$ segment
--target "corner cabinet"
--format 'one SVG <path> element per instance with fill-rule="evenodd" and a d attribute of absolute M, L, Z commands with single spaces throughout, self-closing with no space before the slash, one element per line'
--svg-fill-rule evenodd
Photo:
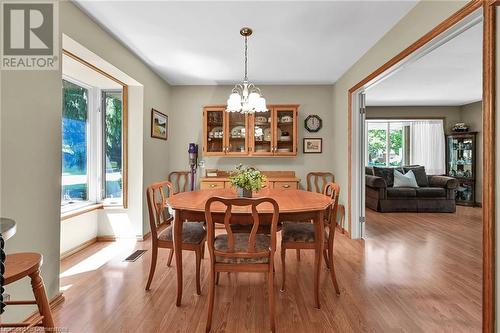
<path fill-rule="evenodd" d="M 297 118 L 299 105 L 268 105 L 268 111 L 245 115 L 237 112 L 226 112 L 226 106 L 219 105 L 215 106 L 207 106 L 203 108 L 203 156 L 237 156 L 241 157 L 252 156 L 256 157 L 275 156 L 297 156 Z"/>
<path fill-rule="evenodd" d="M 476 150 L 476 132 L 456 132 L 451 134 L 447 135 L 447 156 L 446 160 L 447 164 L 447 175 L 448 175 L 457 179 L 459 184 L 456 193 L 456 203 L 459 205 L 463 205 L 472 206 L 476 205 L 475 198 L 475 192 L 476 172 L 475 168 Z"/>

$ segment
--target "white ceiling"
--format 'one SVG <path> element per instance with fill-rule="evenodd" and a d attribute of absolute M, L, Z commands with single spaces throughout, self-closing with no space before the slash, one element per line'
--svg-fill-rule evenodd
<path fill-rule="evenodd" d="M 253 27 L 254 33 L 249 40 L 249 80 L 261 84 L 332 84 L 347 70 L 413 7 L 417 1 L 320 1 L 316 2 L 300 1 L 275 1 L 271 2 L 257 1 L 203 1 L 199 2 L 185 1 L 140 1 L 96 1 L 76 0 L 77 4 L 107 30 L 113 34 L 141 58 L 166 81 L 174 85 L 192 85 L 233 84 L 243 78 L 243 40 L 239 33 L 241 26 Z"/>
<path fill-rule="evenodd" d="M 468 104 L 482 100 L 482 24 L 477 24 L 413 63 L 366 91 L 366 105 L 371 106 L 455 106 Z"/>
<path fill-rule="evenodd" d="M 72 78 L 93 87 L 96 87 L 102 89 L 122 89 L 121 85 L 83 64 L 66 55 L 63 55 L 62 71 L 65 76 Z"/>

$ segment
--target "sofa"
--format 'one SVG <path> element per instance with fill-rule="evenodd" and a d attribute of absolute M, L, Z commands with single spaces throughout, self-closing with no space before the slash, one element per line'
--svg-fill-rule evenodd
<path fill-rule="evenodd" d="M 454 177 L 427 175 L 424 166 L 405 166 L 403 167 L 366 167 L 366 207 L 379 212 L 445 212 L 452 213 L 456 211 L 455 198 L 455 192 L 459 182 Z M 417 188 L 402 187 L 393 187 L 394 183 L 394 168 L 404 174 L 412 170 L 415 176 L 418 186 Z"/>

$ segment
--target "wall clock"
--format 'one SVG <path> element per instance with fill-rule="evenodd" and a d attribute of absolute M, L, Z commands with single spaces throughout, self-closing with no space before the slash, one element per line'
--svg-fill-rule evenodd
<path fill-rule="evenodd" d="M 308 116 L 307 116 L 304 122 L 305 128 L 310 132 L 318 132 L 322 127 L 322 119 L 317 115 L 310 115 Z"/>

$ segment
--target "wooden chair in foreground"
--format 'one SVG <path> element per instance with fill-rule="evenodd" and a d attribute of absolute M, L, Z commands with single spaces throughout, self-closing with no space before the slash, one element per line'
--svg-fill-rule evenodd
<path fill-rule="evenodd" d="M 31 332 L 31 328 L 35 332 L 34 326 L 43 326 L 46 332 L 55 332 L 55 327 L 45 289 L 43 281 L 40 274 L 40 270 L 43 259 L 41 254 L 35 253 L 14 253 L 16 254 L 7 255 L 5 261 L 4 285 L 8 285 L 26 277 L 30 277 L 33 293 L 36 300 L 8 301 L 3 302 L 7 305 L 23 305 L 36 304 L 38 308 L 41 318 L 37 318 L 31 323 L 26 322 L 18 323 L 0 323 L 0 331 L 10 332 L 9 327 L 16 331 Z"/>
<path fill-rule="evenodd" d="M 295 223 L 297 222 L 284 222 L 282 229 L 281 255 L 282 267 L 282 284 L 281 291 L 285 291 L 285 278 L 286 274 L 285 261 L 286 249 L 310 249 L 314 250 L 316 248 L 315 231 L 314 224 L 305 222 Z M 334 183 L 328 183 L 324 188 L 324 194 L 330 196 L 331 200 L 331 204 L 325 216 L 325 249 L 323 253 L 327 268 L 329 268 L 332 282 L 338 296 L 340 292 L 335 273 L 333 257 L 333 249 L 336 226 L 337 224 L 335 218 L 337 215 L 338 203 L 340 188 L 338 184 Z"/>
<path fill-rule="evenodd" d="M 173 187 L 175 192 L 173 193 L 185 192 L 189 191 L 189 180 L 190 172 L 188 171 L 173 171 L 175 172 L 171 172 L 168 176 L 168 181 L 172 183 L 174 187 Z"/>
<path fill-rule="evenodd" d="M 215 281 L 216 274 L 220 272 L 256 272 L 267 273 L 269 304 L 270 330 L 275 333 L 274 280 L 274 255 L 276 248 L 277 227 L 279 210 L 276 201 L 270 198 L 245 199 L 247 198 L 228 199 L 216 197 L 212 197 L 206 202 L 205 209 L 208 237 L 208 245 L 211 266 L 210 277 L 208 312 L 206 332 L 210 332 L 214 305 Z M 250 223 L 252 228 L 250 233 L 233 233 L 231 226 L 232 213 L 233 206 L 239 207 L 246 206 L 251 206 L 252 216 Z M 258 214 L 257 207 L 262 204 L 272 208 L 271 218 L 271 231 L 269 235 L 257 233 L 263 215 Z M 226 233 L 215 236 L 215 221 L 224 223 Z M 213 206 L 217 206 L 218 210 L 226 213 L 212 213 Z"/>
<path fill-rule="evenodd" d="M 173 254 L 172 222 L 173 218 L 171 214 L 166 215 L 167 206 L 166 202 L 167 198 L 164 189 L 168 188 L 168 195 L 172 196 L 174 192 L 173 185 L 167 181 L 155 183 L 148 187 L 146 192 L 151 232 L 152 247 L 151 264 L 148 280 L 145 289 L 149 291 L 154 274 L 156 266 L 158 251 L 159 248 L 166 248 L 170 250 L 167 266 L 170 266 Z M 184 222 L 182 233 L 182 250 L 194 251 L 196 258 L 196 282 L 197 294 L 201 295 L 200 276 L 200 270 L 201 260 L 204 255 L 204 249 L 206 236 L 206 232 L 201 222 Z"/>

